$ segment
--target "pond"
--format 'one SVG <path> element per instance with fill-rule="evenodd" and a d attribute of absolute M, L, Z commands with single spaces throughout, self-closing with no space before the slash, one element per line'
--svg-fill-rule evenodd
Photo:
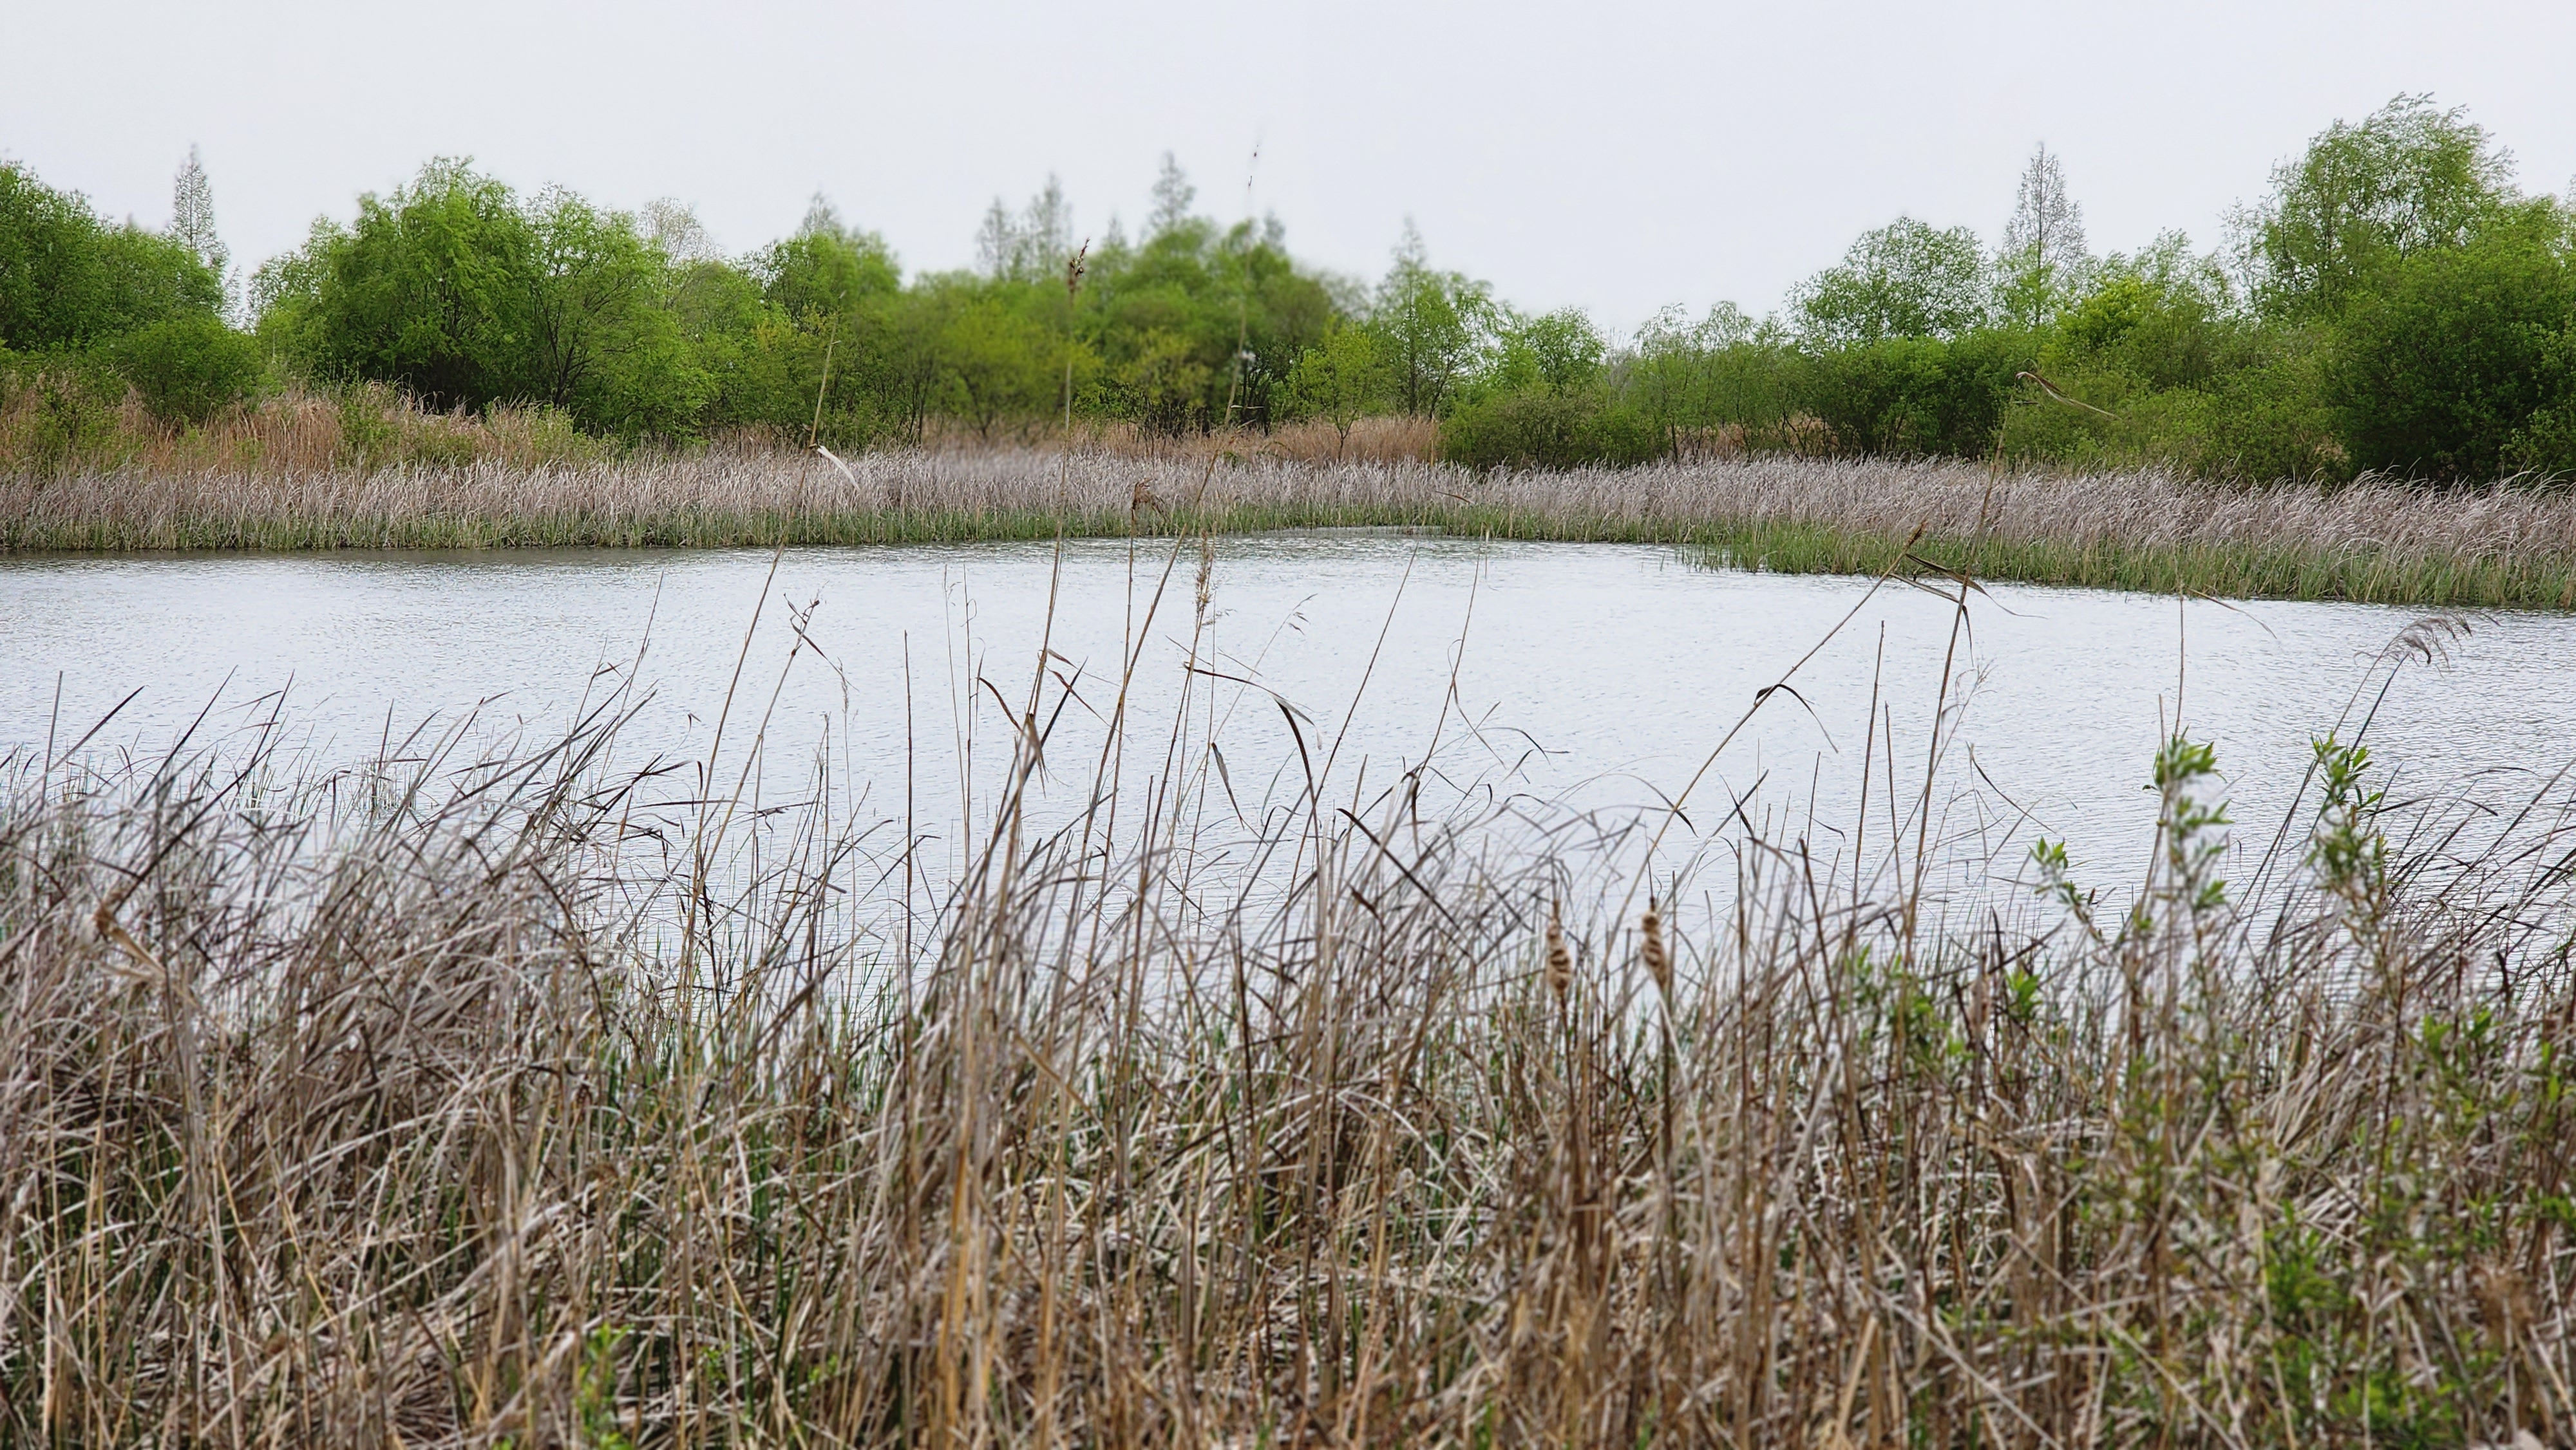
<path fill-rule="evenodd" d="M 1416 764 L 1450 798 L 1523 796 L 1554 811 L 1650 813 L 1683 790 L 1765 687 L 1784 678 L 1688 797 L 1676 853 L 1734 814 L 1828 856 L 1844 849 L 1864 803 L 1883 842 L 1889 802 L 1924 799 L 1930 725 L 1948 667 L 1953 715 L 1935 789 L 1937 831 L 2008 868 L 2033 832 L 2070 839 L 2076 859 L 2104 878 L 2133 879 L 2151 843 L 2150 757 L 2173 724 L 2214 745 L 2246 841 L 2268 841 L 2322 736 L 2360 693 L 2375 753 L 2406 792 L 2529 793 L 2576 750 L 2576 626 L 2555 615 L 2481 616 L 2433 662 L 2371 667 L 2418 611 L 2338 604 L 2215 602 L 2011 585 L 1972 596 L 1963 626 L 1951 601 L 1903 583 L 1723 571 L 1656 547 L 1514 543 L 1357 531 L 1220 538 L 1203 572 L 1198 546 L 1152 540 L 791 551 L 615 551 L 38 558 L 0 560 L 0 752 L 153 752 L 189 729 L 214 746 L 280 719 L 306 760 L 357 761 L 427 720 L 487 738 L 552 731 L 629 679 L 648 693 L 620 744 L 623 760 L 704 758 L 725 718 L 723 781 L 759 739 L 755 787 L 774 800 L 806 788 L 819 749 L 853 809 L 897 814 L 908 783 L 921 820 L 973 818 L 998 784 L 1043 640 L 1050 653 L 1049 713 L 1069 682 L 1038 788 L 1040 815 L 1084 804 L 1129 657 L 1125 780 L 1163 769 L 1184 684 L 1192 685 L 1187 753 L 1217 741 L 1228 808 L 1247 819 L 1286 803 L 1324 772 L 1332 799 L 1363 804 Z"/>

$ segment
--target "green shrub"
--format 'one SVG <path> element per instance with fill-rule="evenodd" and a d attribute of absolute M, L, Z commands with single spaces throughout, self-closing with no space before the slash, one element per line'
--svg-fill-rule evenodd
<path fill-rule="evenodd" d="M 1684 321 L 1677 310 L 1667 311 L 1638 332 L 1635 350 L 1618 364 L 1619 394 L 1670 430 L 1740 429 L 1747 439 L 1776 437 L 1795 413 L 1794 384 L 1800 358 L 1773 326 L 1759 325 L 1736 308 L 1722 304 L 1696 325 Z"/>
<path fill-rule="evenodd" d="M 2525 454 L 2557 426 L 2534 420 L 2576 403 L 2576 275 L 2542 225 L 2498 229 L 2463 247 L 2426 250 L 2396 265 L 2385 291 L 2358 299 L 2348 312 L 2326 371 L 2326 385 L 2355 465 L 2458 481 L 2485 482 L 2514 466 L 2507 453 Z"/>
<path fill-rule="evenodd" d="M 1642 410 L 1614 402 L 1599 389 L 1565 392 L 1532 389 L 1495 394 L 1459 409 L 1440 426 L 1440 449 L 1443 460 L 1480 469 L 1503 468 L 1565 469 L 1590 465 L 1630 467 L 1663 457 L 1669 450 L 1667 435 Z"/>
<path fill-rule="evenodd" d="M 167 421 L 197 423 L 250 395 L 261 379 L 263 364 L 258 343 L 209 314 L 194 313 L 146 326 L 117 338 L 104 349 L 118 374 L 135 387 L 154 414 Z"/>
<path fill-rule="evenodd" d="M 36 359 L 16 358 L 0 375 L 0 457 L 9 469 L 43 476 L 77 464 L 113 464 L 121 459 L 128 445 L 118 417 L 126 386 L 93 359 L 75 356 Z"/>
<path fill-rule="evenodd" d="M 2537 474 L 2547 480 L 2562 482 L 2576 476 L 2576 399 L 2565 400 L 2536 414 L 2507 440 L 2501 460 L 2503 468 L 2512 472 Z"/>
<path fill-rule="evenodd" d="M 2007 402 L 2016 395 L 2018 373 L 2032 365 L 2034 348 L 2026 334 L 1998 329 L 1972 332 L 1953 339 L 1906 337 L 1808 355 L 1796 388 L 1802 410 L 1820 420 L 1831 432 L 1838 450 L 1864 454 L 1942 453 L 1976 457 L 1991 449 Z"/>
<path fill-rule="evenodd" d="M 2256 483 L 2287 479 L 2335 481 L 2351 477 L 2354 463 L 2324 389 L 2321 354 L 2295 346 L 2271 358 L 2224 375 L 2208 389 L 2190 394 L 2191 407 L 2177 411 L 2194 446 L 2178 455 L 2187 468 L 2206 476 Z"/>
<path fill-rule="evenodd" d="M 2114 414 L 2110 417 L 2054 399 L 2027 385 L 2004 406 L 1999 417 L 1995 448 L 2013 461 L 2043 461 L 2078 467 L 2099 467 L 2138 460 L 2145 450 L 2130 409 L 2144 399 L 2127 379 L 2114 374 L 2051 372 L 2051 380 L 2072 397 Z"/>

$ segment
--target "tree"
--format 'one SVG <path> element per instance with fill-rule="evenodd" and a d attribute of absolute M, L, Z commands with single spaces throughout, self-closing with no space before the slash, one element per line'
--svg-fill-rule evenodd
<path fill-rule="evenodd" d="M 0 163 L 0 346 L 22 351 L 76 349 L 181 316 L 218 313 L 223 301 L 222 282 L 197 254 L 170 238 L 134 227 L 105 225 L 80 195 L 52 189 L 16 163 Z"/>
<path fill-rule="evenodd" d="M 2113 374 L 2152 390 L 2201 386 L 2221 367 L 2221 349 L 2236 333 L 2226 275 L 2215 261 L 2194 255 L 2185 235 L 2169 231 L 2135 254 L 2113 253 L 2092 264 L 2083 293 L 2058 310 L 2056 341 L 2065 364 L 2098 374 Z"/>
<path fill-rule="evenodd" d="M 392 382 L 436 406 L 474 408 L 520 401 L 564 408 L 582 427 L 627 435 L 687 433 L 712 387 L 666 304 L 676 278 L 664 253 L 640 236 L 631 215 L 598 210 L 569 192 L 551 191 L 524 205 L 508 187 L 458 161 L 435 161 L 390 197 L 363 196 L 353 226 L 318 221 L 304 248 L 261 269 L 262 331 L 284 353 L 319 378 Z"/>
<path fill-rule="evenodd" d="M 530 330 L 523 397 L 562 409 L 591 427 L 628 436 L 684 436 L 693 430 L 697 412 L 711 390 L 665 302 L 664 290 L 670 279 L 667 258 L 640 236 L 630 215 L 597 210 L 571 192 L 551 189 L 532 208 L 532 272 L 526 309 Z"/>
<path fill-rule="evenodd" d="M 2385 268 L 2428 249 L 2461 246 L 2510 199 L 2511 159 L 2457 108 L 2438 110 L 2427 95 L 2399 95 L 2356 126 L 2339 121 L 2313 139 L 2302 156 L 2275 169 L 2271 193 L 2260 207 L 2237 220 L 2256 295 L 2271 314 L 2294 319 L 2337 316 Z"/>
<path fill-rule="evenodd" d="M 763 296 L 806 325 L 823 328 L 830 318 L 901 290 L 901 268 L 881 235 L 848 226 L 820 198 L 795 235 L 773 244 L 753 259 L 752 270 L 764 280 Z"/>
<path fill-rule="evenodd" d="M 672 262 L 686 264 L 720 261 L 724 254 L 691 206 L 676 199 L 665 197 L 648 202 L 639 214 L 644 236 Z"/>
<path fill-rule="evenodd" d="M 1329 329 L 1320 343 L 1306 350 L 1291 368 L 1285 385 L 1293 408 L 1304 416 L 1320 417 L 1330 422 L 1337 432 L 1337 459 L 1346 451 L 1349 434 L 1357 419 L 1382 409 L 1390 393 L 1393 375 L 1374 335 L 1364 327 L 1338 323 Z"/>
<path fill-rule="evenodd" d="M 1207 429 L 1213 409 L 1210 395 L 1222 373 L 1204 361 L 1204 353 L 1187 338 L 1170 330 L 1154 329 L 1134 341 L 1131 354 L 1117 376 L 1132 418 L 1150 434 L 1173 437 Z"/>
<path fill-rule="evenodd" d="M 1566 308 L 1535 316 L 1521 316 L 1499 308 L 1492 354 L 1483 383 L 1493 390 L 1508 391 L 1534 387 L 1561 395 L 1594 385 L 1601 377 L 1608 351 L 1607 341 L 1581 309 Z"/>
<path fill-rule="evenodd" d="M 1045 186 L 1016 218 L 996 196 L 977 232 L 978 267 L 987 277 L 1025 282 L 1043 280 L 1056 274 L 1073 251 L 1072 212 L 1057 177 L 1050 173 Z"/>
<path fill-rule="evenodd" d="M 2424 249 L 2390 267 L 2380 288 L 2351 302 L 2327 366 L 2327 391 L 2355 465 L 2473 483 L 2484 483 L 2533 458 L 2528 443 L 2535 426 L 2576 406 L 2576 263 L 2571 263 L 2553 207 L 2544 202 L 2528 208 L 2516 225 L 2493 225 L 2465 246 Z"/>
<path fill-rule="evenodd" d="M 1732 303 L 1719 303 L 1700 322 L 1689 322 L 1679 308 L 1668 308 L 1640 329 L 1624 366 L 1623 393 L 1635 399 L 1648 416 L 1667 429 L 1741 428 L 1747 436 L 1778 429 L 1792 413 L 1790 388 L 1793 359 L 1776 320 L 1755 321 Z"/>
<path fill-rule="evenodd" d="M 1146 229 L 1148 239 L 1178 227 L 1191 219 L 1196 190 L 1179 166 L 1173 153 L 1168 151 L 1163 154 L 1160 170 L 1151 192 L 1152 202 Z"/>
<path fill-rule="evenodd" d="M 1967 228 L 1937 229 L 1909 217 L 1861 235 L 1839 263 L 1801 285 L 1792 302 L 1808 345 L 1826 349 L 1863 345 L 1903 337 L 1952 337 L 1978 326 L 1985 319 L 1985 259 L 1977 235 Z"/>
<path fill-rule="evenodd" d="M 2067 295 L 2081 284 L 2091 264 L 2082 227 L 2081 209 L 2068 192 L 2059 158 L 2048 152 L 2043 142 L 2035 151 L 2018 182 L 2015 209 L 2004 230 L 1999 260 L 2001 304 L 2004 314 L 2024 327 L 2036 327 L 2049 318 Z"/>
<path fill-rule="evenodd" d="M 1489 287 L 1459 274 L 1431 269 L 1419 232 L 1408 222 L 1391 268 L 1378 290 L 1371 320 L 1392 369 L 1396 402 L 1404 412 L 1418 416 L 1438 416 L 1456 384 L 1473 362 L 1492 311 Z"/>
<path fill-rule="evenodd" d="M 1011 305 L 1016 299 L 1003 289 L 970 283 L 948 283 L 944 321 L 937 342 L 939 364 L 951 396 L 951 408 L 988 442 L 1004 419 L 1042 415 L 1057 397 L 1056 343 L 1046 326 Z"/>
<path fill-rule="evenodd" d="M 262 333 L 290 358 L 326 381 L 388 381 L 436 407 L 476 407 L 521 396 L 526 383 L 523 348 L 529 329 L 524 312 L 531 295 L 533 235 L 508 188 L 457 160 L 436 160 L 389 196 L 363 195 L 352 226 L 319 219 L 302 250 L 264 265 L 258 280 Z"/>
<path fill-rule="evenodd" d="M 186 159 L 173 179 L 173 215 L 168 235 L 194 255 L 219 278 L 227 274 L 229 255 L 218 234 L 210 185 L 197 147 L 192 144 Z"/>

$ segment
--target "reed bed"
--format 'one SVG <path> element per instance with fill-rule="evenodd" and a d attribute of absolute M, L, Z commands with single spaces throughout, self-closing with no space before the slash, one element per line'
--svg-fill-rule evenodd
<path fill-rule="evenodd" d="M 753 444 L 585 463 L 524 463 L 491 456 L 452 466 L 286 469 L 125 469 L 0 481 L 0 551 L 262 550 L 613 545 L 870 544 L 1216 530 L 1389 525 L 1527 539 L 1649 541 L 1697 547 L 1714 563 L 1797 572 L 1877 573 L 1908 558 L 1989 578 L 2246 597 L 2333 599 L 2445 607 L 2576 606 L 2576 494 L 2505 485 L 2462 492 L 2373 479 L 2342 487 L 2226 488 L 2155 470 L 2082 475 L 2002 471 L 1957 462 L 1755 456 L 1619 470 L 1480 474 L 1411 459 L 1337 463 L 1263 456 L 1248 439 L 1245 452 L 1163 457 L 1108 450 L 878 451 L 839 464 Z"/>
<path fill-rule="evenodd" d="M 242 472 L 281 475 L 342 469 L 369 472 L 388 467 L 454 467 L 479 461 L 514 467 L 605 463 L 622 452 L 614 442 L 583 434 L 559 410 L 505 405 L 477 413 L 440 412 L 392 386 L 370 383 L 325 392 L 294 385 L 191 424 L 157 418 L 133 389 L 101 393 L 93 380 L 41 374 L 0 378 L 0 474 L 44 478 L 85 469 L 155 474 Z"/>
<path fill-rule="evenodd" d="M 1688 875 L 1610 881 L 1582 865 L 1584 822 L 1494 844 L 1493 818 L 1427 817 L 1405 784 L 1364 799 L 1318 735 L 1308 776 L 1242 855 L 1286 890 L 1242 892 L 1202 866 L 1193 820 L 1228 812 L 1181 723 L 1159 777 L 1099 780 L 1081 823 L 1041 838 L 1023 813 L 1066 682 L 1027 692 L 1009 788 L 977 825 L 972 868 L 919 919 L 862 908 L 909 856 L 818 805 L 737 812 L 706 774 L 619 767 L 612 707 L 545 747 L 471 758 L 448 736 L 341 775 L 301 778 L 265 745 L 15 762 L 0 821 L 0 1440 L 78 1445 L 2417 1445 L 2576 1439 L 2569 913 L 2576 830 L 2564 784 L 2541 782 L 2501 828 L 2436 802 L 2390 803 L 2349 744 L 2321 749 L 2316 788 L 2244 885 L 2220 884 L 2207 756 L 2179 738 L 2152 763 L 2159 849 L 2126 897 L 2097 895 L 2050 858 L 1982 903 L 1927 905 L 1923 792 L 1897 795 L 1868 858 L 1826 857 L 1733 813 L 1725 906 L 1700 910 Z"/>

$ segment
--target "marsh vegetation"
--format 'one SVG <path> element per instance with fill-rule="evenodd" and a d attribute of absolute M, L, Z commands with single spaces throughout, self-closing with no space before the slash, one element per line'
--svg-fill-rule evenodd
<path fill-rule="evenodd" d="M 1982 896 L 1950 896 L 1928 787 L 1892 779 L 1835 846 L 1738 807 L 1706 849 L 1610 871 L 1604 841 L 1670 840 L 1671 822 L 1426 807 L 1432 776 L 1362 788 L 1320 724 L 1283 808 L 1239 824 L 1193 711 L 1114 724 L 1159 770 L 1046 759 L 1067 693 L 1119 693 L 1057 672 L 1008 701 L 1023 727 L 961 869 L 915 912 L 916 819 L 874 834 L 831 808 L 827 768 L 801 805 L 744 801 L 730 767 L 620 764 L 618 688 L 561 740 L 476 755 L 463 732 L 401 741 L 362 769 L 302 775 L 270 736 L 148 757 L 21 756 L 0 809 L 0 1203 L 0 1410 L 14 1439 L 110 1444 L 1230 1443 L 2437 1444 L 2572 1432 L 2566 1086 L 2571 803 L 2563 777 L 2534 778 L 2515 817 L 2390 797 L 2358 739 L 2322 739 L 2298 807 L 2233 853 L 2213 755 L 2182 731 L 2140 766 L 2156 847 L 2138 878 L 2096 881 L 2047 843 Z M 1092 808 L 1042 830 L 1026 807 L 1041 770 L 1093 772 Z M 2443 649 L 2455 626 L 2432 620 L 2401 635 L 2358 690 Z M 1187 551 L 1175 549 L 1169 609 L 1190 612 Z"/>
<path fill-rule="evenodd" d="M 1301 264 L 1275 219 L 1209 220 L 1169 158 L 1141 231 L 1083 239 L 1057 189 L 986 216 L 975 270 L 918 275 L 820 199 L 793 237 L 728 255 L 675 203 L 628 214 L 440 161 L 249 274 L 231 270 L 193 157 L 165 233 L 109 224 L 16 164 L 0 165 L 0 553 L 758 546 L 1125 537 L 1153 588 L 1106 669 L 1040 649 L 1024 682 L 967 668 L 960 713 L 999 706 L 1007 764 L 932 811 L 914 793 L 908 636 L 902 806 L 831 753 L 791 760 L 740 648 L 702 754 L 637 744 L 645 680 L 602 665 L 553 734 L 428 726 L 354 761 L 302 753 L 284 692 L 254 728 L 138 742 L 50 729 L 0 763 L 0 1442 L 117 1445 L 1231 1444 L 2422 1445 L 2576 1439 L 2568 1058 L 2576 1025 L 2576 798 L 2563 771 L 2395 793 L 2367 729 L 2390 676 L 2437 661 L 2468 626 L 2446 614 L 2396 632 L 2327 730 L 2280 820 L 2233 821 L 2217 757 L 2177 698 L 2133 795 L 2153 852 L 2116 877 L 2045 839 L 1982 859 L 1946 823 L 1982 580 L 2438 607 L 2576 608 L 2576 224 L 2463 115 L 2405 96 L 2282 164 L 2225 249 L 2091 254 L 2056 158 L 2035 155 L 2000 245 L 1899 218 L 1768 316 L 1661 317 L 1620 343 L 1578 312 L 1522 312 L 1407 237 L 1373 284 Z M 1950 639 L 1912 740 L 1873 683 L 1849 821 L 1717 790 L 1744 721 L 1698 717 L 1709 764 L 1638 809 L 1579 808 L 1437 754 L 1367 768 L 1336 734 L 1210 643 L 1218 534 L 1338 526 L 1679 546 L 1695 561 L 1939 594 Z M 1220 682 L 1276 712 L 1293 750 L 1249 811 L 1218 743 Z M 1149 635 L 1182 651 L 1177 698 L 1138 688 Z M 1744 712 L 1797 708 L 1804 657 Z"/>
<path fill-rule="evenodd" d="M 1258 447 L 1050 449 L 876 450 L 840 463 L 758 447 L 639 456 L 524 459 L 548 441 L 501 423 L 470 439 L 463 463 L 262 472 L 153 467 L 0 482 L 0 551 L 402 549 L 577 545 L 739 546 L 906 543 L 1395 525 L 1495 539 L 1653 542 L 1682 545 L 1708 564 L 1789 572 L 1971 571 L 1983 577 L 2164 592 L 2466 607 L 2566 608 L 2576 601 L 2576 495 L 2528 488 L 2442 489 L 2375 478 L 2341 486 L 2222 487 L 2160 469 L 2075 474 L 2004 470 L 1952 460 L 1826 459 L 1770 455 L 1565 471 L 1481 471 L 1405 458 L 1342 463 Z"/>

